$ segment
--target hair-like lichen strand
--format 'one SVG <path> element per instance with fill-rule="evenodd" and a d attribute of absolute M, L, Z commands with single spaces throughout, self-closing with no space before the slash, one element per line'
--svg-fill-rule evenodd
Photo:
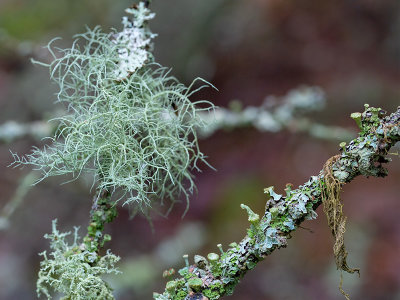
<path fill-rule="evenodd" d="M 135 204 L 144 212 L 155 203 L 163 203 L 161 199 L 170 199 L 173 204 L 182 193 L 187 199 L 194 189 L 192 169 L 199 169 L 198 163 L 206 162 L 204 154 L 199 149 L 197 139 L 196 130 L 206 126 L 205 121 L 198 116 L 198 112 L 213 110 L 213 105 L 207 101 L 190 102 L 189 97 L 195 92 L 209 84 L 202 79 L 196 78 L 188 88 L 168 73 L 171 71 L 154 62 L 150 51 L 151 40 L 154 36 L 145 24 L 153 15 L 141 3 L 136 8 L 128 9 L 136 18 L 131 21 L 125 18 L 123 22 L 124 28 L 121 32 L 105 33 L 98 27 L 77 36 L 70 49 L 55 48 L 51 40 L 48 48 L 54 59 L 50 64 L 38 63 L 49 67 L 51 79 L 60 87 L 56 100 L 67 104 L 69 114 L 53 119 L 59 123 L 59 128 L 49 144 L 42 149 L 34 148 L 31 153 L 23 157 L 14 156 L 16 165 L 31 165 L 42 172 L 42 179 L 51 176 L 70 174 L 76 180 L 83 172 L 92 173 L 98 189 L 116 190 L 121 191 L 118 200 L 124 198 L 126 204 Z M 193 88 L 197 80 L 203 83 L 199 88 Z M 133 34 L 135 41 L 130 40 Z"/>

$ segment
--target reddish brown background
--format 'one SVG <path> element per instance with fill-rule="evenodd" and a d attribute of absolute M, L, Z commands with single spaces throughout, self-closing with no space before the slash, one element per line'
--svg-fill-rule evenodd
<path fill-rule="evenodd" d="M 173 74 L 186 83 L 198 75 L 213 83 L 220 91 L 206 90 L 200 96 L 209 99 L 219 106 L 225 106 L 233 99 L 240 99 L 245 105 L 259 105 L 269 94 L 282 95 L 301 84 L 318 85 L 326 91 L 328 102 L 325 111 L 310 117 L 325 124 L 356 128 L 349 116 L 351 112 L 360 111 L 365 102 L 392 111 L 400 104 L 400 2 L 396 1 L 212 0 L 154 0 L 152 7 L 158 15 L 151 28 L 160 35 L 156 40 L 156 59 L 164 65 L 173 67 Z M 204 254 L 216 250 L 216 243 L 225 245 L 243 238 L 247 224 L 246 217 L 239 205 L 244 202 L 258 212 L 262 212 L 265 201 L 262 188 L 273 185 L 281 192 L 286 183 L 301 184 L 317 173 L 328 158 L 338 152 L 338 143 L 316 140 L 306 135 L 283 132 L 262 134 L 252 129 L 241 129 L 231 132 L 218 132 L 209 139 L 201 141 L 201 148 L 218 172 L 207 169 L 195 176 L 199 192 L 193 197 L 188 213 L 182 221 L 183 203 L 166 219 L 156 217 L 154 235 L 144 218 L 137 217 L 129 222 L 128 209 L 120 209 L 120 218 L 108 228 L 114 237 L 109 247 L 123 258 L 121 263 L 136 262 L 133 272 L 143 279 L 141 284 L 124 274 L 125 285 L 116 291 L 117 299 L 150 299 L 153 290 L 161 290 L 164 283 L 160 273 L 168 266 L 156 265 L 149 270 L 145 262 L 157 260 L 159 242 L 172 239 L 180 230 L 194 223 L 205 235 L 198 238 L 195 253 Z M 44 45 L 54 36 L 62 36 L 64 45 L 69 45 L 73 33 L 84 31 L 84 25 L 102 24 L 103 28 L 117 27 L 124 7 L 130 6 L 130 1 L 59 0 L 0 0 L 0 27 L 3 38 L 0 42 L 0 124 L 11 119 L 25 122 L 43 119 L 56 110 L 52 105 L 54 88 L 48 81 L 46 71 L 30 65 L 26 52 L 33 47 L 37 56 L 44 55 L 37 45 Z M 361 278 L 346 275 L 344 287 L 356 299 L 400 299 L 400 203 L 398 194 L 400 173 L 399 156 L 394 156 L 386 179 L 359 178 L 344 188 L 345 213 L 349 216 L 347 238 L 350 265 L 361 267 Z M 11 228 L 0 233 L 0 299 L 35 299 L 35 282 L 40 260 L 37 254 L 49 246 L 41 236 L 50 230 L 51 219 L 58 218 L 61 229 L 69 230 L 74 225 L 86 226 L 91 196 L 86 185 L 80 182 L 59 186 L 63 179 L 55 178 L 42 183 L 30 191 L 23 204 L 11 218 Z M 297 230 L 287 249 L 278 251 L 261 263 L 243 279 L 231 299 L 266 299 L 271 300 L 294 299 L 343 299 L 337 288 L 341 274 L 335 270 L 330 233 L 320 209 L 320 219 L 304 224 L 309 230 Z M 14 192 L 19 178 L 29 170 L 5 168 L 12 160 L 9 149 L 26 154 L 32 144 L 41 145 L 35 140 L 28 138 L 0 146 L 0 206 L 4 205 Z M 190 244 L 177 251 L 194 253 Z M 183 265 L 183 261 L 172 266 L 178 268 Z"/>

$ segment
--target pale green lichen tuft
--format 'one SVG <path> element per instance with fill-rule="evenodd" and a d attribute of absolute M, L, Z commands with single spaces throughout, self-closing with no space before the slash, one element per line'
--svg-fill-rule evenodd
<path fill-rule="evenodd" d="M 45 259 L 40 263 L 39 277 L 37 283 L 37 292 L 38 296 L 44 294 L 48 299 L 52 299 L 50 289 L 63 295 L 65 299 L 96 300 L 94 299 L 114 299 L 111 288 L 100 276 L 113 273 L 121 273 L 114 267 L 120 258 L 109 251 L 103 256 L 100 256 L 94 252 L 89 252 L 79 243 L 78 228 L 75 228 L 73 243 L 69 244 L 65 239 L 71 232 L 63 233 L 58 231 L 56 225 L 57 221 L 54 220 L 52 226 L 52 234 L 45 234 L 45 238 L 50 240 L 51 253 L 48 256 L 46 251 L 39 254 Z"/>
<path fill-rule="evenodd" d="M 351 113 L 350 117 L 355 120 L 356 123 L 359 128 L 362 129 L 362 124 L 361 117 L 362 119 L 362 114 L 358 112 L 354 112 L 356 113 Z"/>
<path fill-rule="evenodd" d="M 133 203 L 144 212 L 155 203 L 163 204 L 163 199 L 170 199 L 173 204 L 181 193 L 185 194 L 186 201 L 195 188 L 192 173 L 193 169 L 198 169 L 198 162 L 206 162 L 205 157 L 198 147 L 196 130 L 207 125 L 198 116 L 199 112 L 213 109 L 212 104 L 207 101 L 190 102 L 189 97 L 203 86 L 210 85 L 201 79 L 197 79 L 188 87 L 182 84 L 175 78 L 169 75 L 169 70 L 153 62 L 152 55 L 149 50 L 152 34 L 145 25 L 148 19 L 153 17 L 145 7 L 140 5 L 127 11 L 135 16 L 135 20 L 123 19 L 123 32 L 103 33 L 99 27 L 77 36 L 71 48 L 67 49 L 54 48 L 51 41 L 48 48 L 55 60 L 48 65 L 41 63 L 49 68 L 51 77 L 59 87 L 58 102 L 67 103 L 69 114 L 55 119 L 60 125 L 55 137 L 49 138 L 52 143 L 42 149 L 34 148 L 32 153 L 22 157 L 14 154 L 15 165 L 31 165 L 42 172 L 42 179 L 51 176 L 69 174 L 75 179 L 83 173 L 91 173 L 97 187 L 111 192 L 120 191 L 116 199 L 125 199 L 125 203 Z M 202 83 L 201 87 L 193 90 L 193 83 L 198 82 Z"/>
<path fill-rule="evenodd" d="M 258 223 L 260 219 L 259 215 L 253 212 L 250 207 L 246 206 L 248 205 L 241 204 L 240 207 L 245 210 L 247 211 L 248 217 L 248 221 L 255 225 L 258 224 Z"/>

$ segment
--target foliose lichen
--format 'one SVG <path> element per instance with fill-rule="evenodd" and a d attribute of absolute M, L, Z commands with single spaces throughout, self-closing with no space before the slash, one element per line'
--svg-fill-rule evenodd
<path fill-rule="evenodd" d="M 236 285 L 245 274 L 276 249 L 285 247 L 292 231 L 296 229 L 304 220 L 314 219 L 317 215 L 315 210 L 322 202 L 323 195 L 329 187 L 328 179 L 323 169 L 318 176 L 312 176 L 307 182 L 295 189 L 288 183 L 285 189 L 286 195 L 284 196 L 275 192 L 273 187 L 266 188 L 267 200 L 265 213 L 261 218 L 247 206 L 242 204 L 241 206 L 248 214 L 250 226 L 244 239 L 238 243 L 231 243 L 229 248 L 225 251 L 220 250 L 221 256 L 211 252 L 207 257 L 209 264 L 187 266 L 181 270 L 182 278 L 176 279 L 181 289 L 177 286 L 173 293 L 166 291 L 162 294 L 157 294 L 154 298 L 160 300 L 176 300 L 180 290 L 189 299 L 192 291 L 187 288 L 187 281 L 191 278 L 202 278 L 203 284 L 196 295 L 201 295 L 210 299 L 218 299 L 225 295 L 232 294 Z M 371 176 L 384 176 L 388 173 L 382 164 L 390 161 L 385 156 L 391 147 L 400 140 L 400 106 L 394 114 L 386 116 L 382 110 L 367 106 L 362 114 L 353 117 L 360 121 L 360 137 L 340 146 L 341 154 L 329 165 L 332 170 L 331 174 L 342 183 L 348 182 L 358 175 Z"/>

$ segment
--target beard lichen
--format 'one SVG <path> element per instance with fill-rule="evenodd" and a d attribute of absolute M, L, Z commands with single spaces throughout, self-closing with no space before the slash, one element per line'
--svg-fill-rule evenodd
<path fill-rule="evenodd" d="M 102 279 L 102 275 L 120 272 L 114 267 L 120 258 L 107 251 L 103 256 L 100 251 L 111 236 L 103 233 L 105 223 L 111 222 L 116 216 L 116 202 L 123 198 L 125 204 L 133 204 L 133 211 L 141 210 L 148 218 L 151 210 L 157 209 L 156 205 L 163 205 L 165 199 L 170 200 L 169 210 L 180 195 L 185 194 L 187 202 L 195 188 L 192 171 L 199 168 L 198 163 L 206 163 L 205 156 L 199 149 L 196 131 L 207 125 L 199 116 L 200 112 L 213 110 L 213 104 L 203 100 L 193 102 L 188 99 L 201 88 L 211 85 L 198 77 L 188 86 L 181 83 L 165 68 L 156 63 L 152 54 L 152 40 L 155 36 L 148 27 L 147 22 L 155 16 L 147 7 L 148 3 L 142 2 L 125 11 L 134 17 L 122 19 L 123 29 L 119 32 L 105 33 L 98 27 L 78 35 L 70 48 L 62 49 L 55 47 L 52 40 L 47 47 L 53 59 L 52 63 L 33 62 L 49 69 L 51 78 L 58 86 L 57 101 L 66 105 L 67 114 L 56 119 L 59 128 L 44 149 L 34 148 L 30 154 L 20 157 L 14 153 L 14 166 L 29 165 L 43 174 L 39 181 L 51 176 L 70 175 L 75 180 L 85 173 L 91 174 L 99 197 L 94 201 L 87 235 L 81 240 L 75 230 L 73 243 L 69 244 L 64 238 L 70 233 L 59 233 L 54 220 L 52 233 L 45 236 L 50 242 L 51 253 L 43 252 L 37 284 L 37 293 L 51 299 L 53 291 L 62 294 L 64 299 L 90 300 L 101 299 L 114 299 L 111 287 Z M 201 87 L 193 87 L 199 81 Z"/>
<path fill-rule="evenodd" d="M 328 224 L 331 230 L 334 240 L 333 253 L 334 251 L 335 262 L 338 269 L 352 274 L 357 272 L 360 276 L 360 270 L 356 268 L 350 268 L 347 263 L 348 252 L 346 250 L 344 242 L 344 234 L 346 230 L 346 222 L 347 218 L 343 212 L 343 206 L 340 193 L 342 188 L 343 183 L 333 176 L 332 166 L 340 159 L 341 155 L 336 155 L 327 160 L 327 161 L 324 165 L 322 173 L 323 177 L 321 184 L 322 198 L 323 210 L 327 218 Z M 350 299 L 348 294 L 342 289 L 343 280 L 342 273 L 339 288 L 340 292 L 348 299 Z"/>
<path fill-rule="evenodd" d="M 61 49 L 54 47 L 50 41 L 48 48 L 54 59 L 50 64 L 38 63 L 49 68 L 51 78 L 59 87 L 57 101 L 67 104 L 68 114 L 55 119 L 59 124 L 59 128 L 44 149 L 35 148 L 30 154 L 20 157 L 14 153 L 15 165 L 31 165 L 42 173 L 41 180 L 50 176 L 69 174 L 75 179 L 85 172 L 93 175 L 93 182 L 99 190 L 119 191 L 118 196 L 113 199 L 124 199 L 125 203 L 132 204 L 135 211 L 140 210 L 146 214 L 155 205 L 164 204 L 164 199 L 170 199 L 172 204 L 177 200 L 179 194 L 185 194 L 186 201 L 195 188 L 192 171 L 198 168 L 199 162 L 205 162 L 205 156 L 199 149 L 196 130 L 205 126 L 205 122 L 199 116 L 199 112 L 213 110 L 213 105 L 207 101 L 190 102 L 189 97 L 202 87 L 210 85 L 201 79 L 196 79 L 190 86 L 186 86 L 169 74 L 169 70 L 155 63 L 151 51 L 152 45 L 151 40 L 155 35 L 147 28 L 147 21 L 154 16 L 142 3 L 126 11 L 134 16 L 133 20 L 124 17 L 122 32 L 103 33 L 99 26 L 77 36 L 71 48 Z M 193 90 L 194 82 L 200 82 L 202 86 Z"/>

